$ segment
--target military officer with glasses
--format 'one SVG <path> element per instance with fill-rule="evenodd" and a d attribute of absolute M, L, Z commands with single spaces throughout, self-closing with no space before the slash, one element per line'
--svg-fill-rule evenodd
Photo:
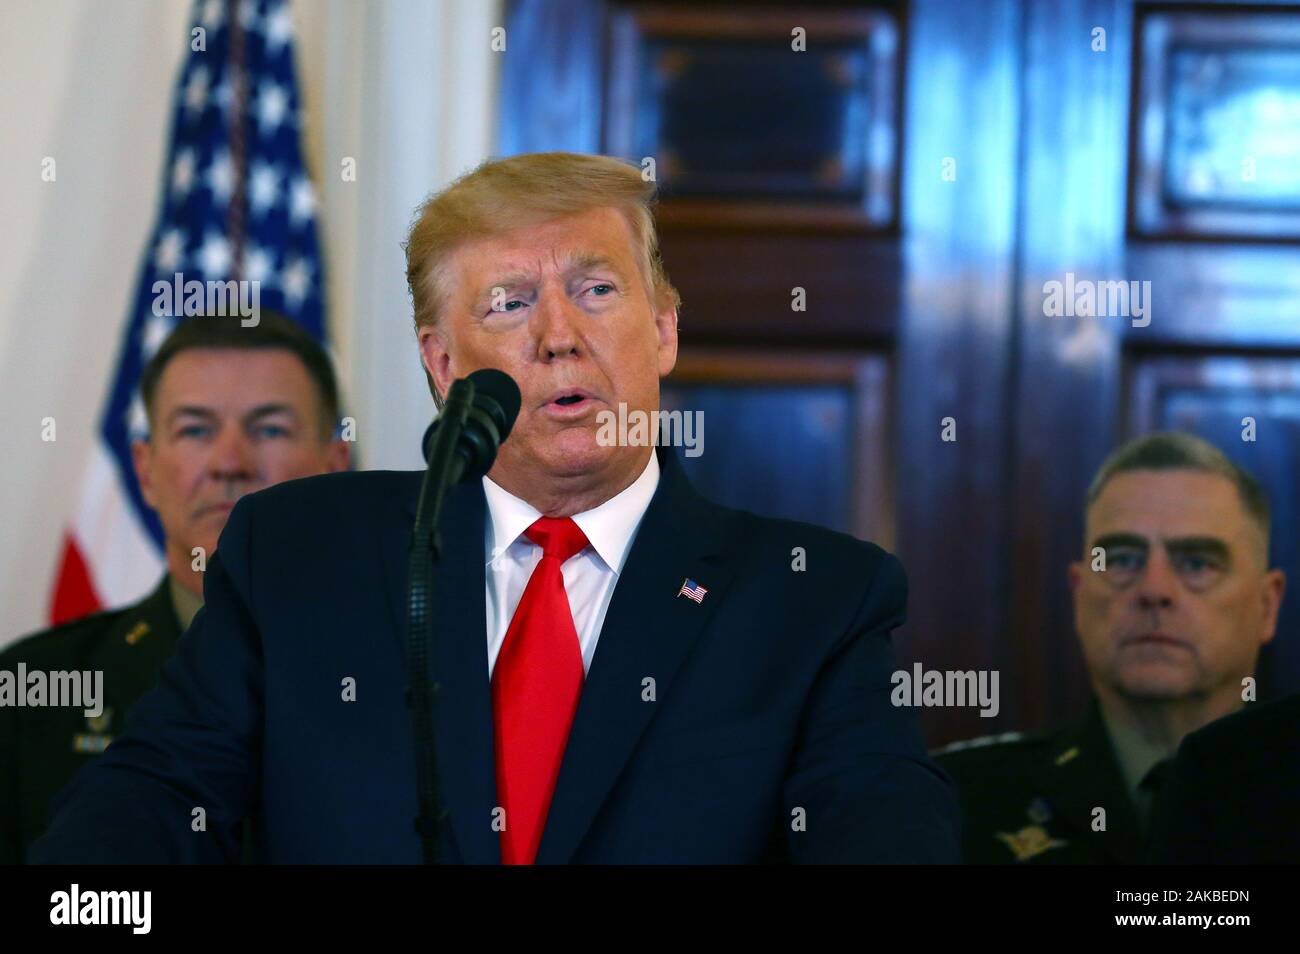
<path fill-rule="evenodd" d="M 1081 556 L 1068 569 L 1075 622 L 1095 698 L 1079 722 L 1051 733 L 1026 736 L 1014 734 L 957 743 L 935 754 L 959 786 L 965 812 L 964 856 L 967 863 L 1126 864 L 1144 861 L 1150 829 L 1173 754 L 1187 734 L 1253 703 L 1255 667 L 1261 647 L 1273 638 L 1285 589 L 1285 573 L 1269 566 L 1270 506 L 1257 480 L 1210 444 L 1190 434 L 1161 432 L 1120 446 L 1103 464 L 1088 490 Z"/>

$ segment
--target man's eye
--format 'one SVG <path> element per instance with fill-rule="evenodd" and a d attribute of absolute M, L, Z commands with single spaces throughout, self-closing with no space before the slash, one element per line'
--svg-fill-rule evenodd
<path fill-rule="evenodd" d="M 1205 556 L 1193 554 L 1178 557 L 1176 563 L 1179 570 L 1191 573 L 1199 573 L 1218 568 L 1216 562 Z"/>
<path fill-rule="evenodd" d="M 600 293 L 597 297 L 605 297 L 614 291 L 613 285 L 606 283 L 601 283 L 593 286 L 589 291 L 596 292 L 602 288 L 606 291 Z"/>
<path fill-rule="evenodd" d="M 261 425 L 256 430 L 258 438 L 278 438 L 288 436 L 289 432 L 286 428 L 279 425 Z"/>
<path fill-rule="evenodd" d="M 1112 551 L 1107 557 L 1107 568 L 1115 570 L 1135 570 L 1141 567 L 1143 561 L 1141 554 L 1134 551 Z"/>
<path fill-rule="evenodd" d="M 206 426 L 200 425 L 190 425 L 179 429 L 177 433 L 177 437 L 182 438 L 201 438 L 209 434 L 209 430 Z"/>

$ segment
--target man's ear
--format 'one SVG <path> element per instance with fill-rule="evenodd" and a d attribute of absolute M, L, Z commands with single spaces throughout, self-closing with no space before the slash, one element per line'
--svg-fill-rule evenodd
<path fill-rule="evenodd" d="M 678 316 L 675 308 L 669 308 L 656 313 L 655 320 L 658 339 L 658 373 L 661 378 L 666 377 L 675 367 L 678 349 Z"/>
<path fill-rule="evenodd" d="M 1069 565 L 1067 573 L 1069 588 L 1072 595 L 1077 595 L 1082 579 L 1082 575 L 1085 571 L 1085 564 L 1081 561 L 1075 561 Z"/>
<path fill-rule="evenodd" d="M 439 327 L 426 326 L 417 330 L 422 363 L 439 394 L 445 395 L 454 379 L 450 354 L 447 346 L 446 335 Z"/>
<path fill-rule="evenodd" d="M 1261 645 L 1270 642 L 1275 635 L 1279 612 L 1286 590 L 1286 577 L 1285 572 L 1279 569 L 1274 569 L 1265 574 L 1262 593 L 1262 598 L 1264 602 L 1264 630 L 1261 641 Z"/>
<path fill-rule="evenodd" d="M 131 442 L 131 452 L 133 467 L 142 496 L 147 504 L 156 511 L 157 507 L 154 497 L 151 477 L 152 455 L 152 447 L 148 440 L 136 439 Z"/>
<path fill-rule="evenodd" d="M 329 472 L 341 472 L 348 469 L 351 457 L 351 442 L 333 438 L 329 443 L 326 453 L 326 465 Z"/>

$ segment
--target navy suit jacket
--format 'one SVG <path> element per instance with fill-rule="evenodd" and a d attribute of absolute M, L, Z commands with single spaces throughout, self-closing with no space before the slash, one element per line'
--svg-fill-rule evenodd
<path fill-rule="evenodd" d="M 897 560 L 875 546 L 814 526 L 759 517 L 719 506 L 694 493 L 672 453 L 660 451 L 662 476 L 616 586 L 573 724 L 537 858 L 538 863 L 952 862 L 959 859 L 956 801 L 949 780 L 928 758 L 911 710 L 891 705 L 892 631 L 904 618 L 906 580 Z M 31 859 L 40 862 L 218 862 L 239 860 L 241 820 L 253 818 L 258 859 L 275 863 L 419 863 L 412 715 L 405 702 L 404 611 L 408 544 L 422 473 L 361 472 L 296 480 L 247 496 L 233 510 L 205 577 L 205 604 L 152 690 L 134 708 L 126 731 L 62 793 L 50 829 L 32 848 Z M 434 596 L 435 738 L 443 821 L 439 858 L 446 862 L 499 863 L 492 717 L 485 631 L 485 497 L 476 482 L 454 488 L 445 505 Z M 701 604 L 677 595 L 687 577 L 708 590 Z M 796 546 L 806 552 L 806 570 L 793 569 Z M 345 680 L 354 680 L 355 701 L 345 700 Z"/>

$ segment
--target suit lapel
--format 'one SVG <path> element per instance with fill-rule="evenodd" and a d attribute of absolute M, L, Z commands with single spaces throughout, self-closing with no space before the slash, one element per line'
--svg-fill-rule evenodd
<path fill-rule="evenodd" d="M 724 598 L 733 576 L 718 557 L 722 542 L 719 510 L 695 494 L 671 451 L 660 451 L 661 481 L 644 516 L 613 595 L 579 703 L 537 857 L 537 863 L 569 862 L 659 704 L 643 700 L 644 680 L 654 679 L 655 698 L 661 701 L 670 693 L 673 677 Z M 701 604 L 678 594 L 687 577 L 708 590 Z"/>
<path fill-rule="evenodd" d="M 442 557 L 433 574 L 432 611 L 436 620 L 430 654 L 432 677 L 440 686 L 433 713 L 439 787 L 463 862 L 477 864 L 500 863 L 499 836 L 492 828 L 492 813 L 496 800 L 492 715 L 486 651 L 484 542 L 486 507 L 481 481 L 453 487 L 444 502 L 441 518 Z M 405 667 L 407 652 L 406 613 L 407 557 L 419 486 L 417 481 L 404 509 L 405 519 L 388 530 L 381 547 L 389 602 Z"/>

